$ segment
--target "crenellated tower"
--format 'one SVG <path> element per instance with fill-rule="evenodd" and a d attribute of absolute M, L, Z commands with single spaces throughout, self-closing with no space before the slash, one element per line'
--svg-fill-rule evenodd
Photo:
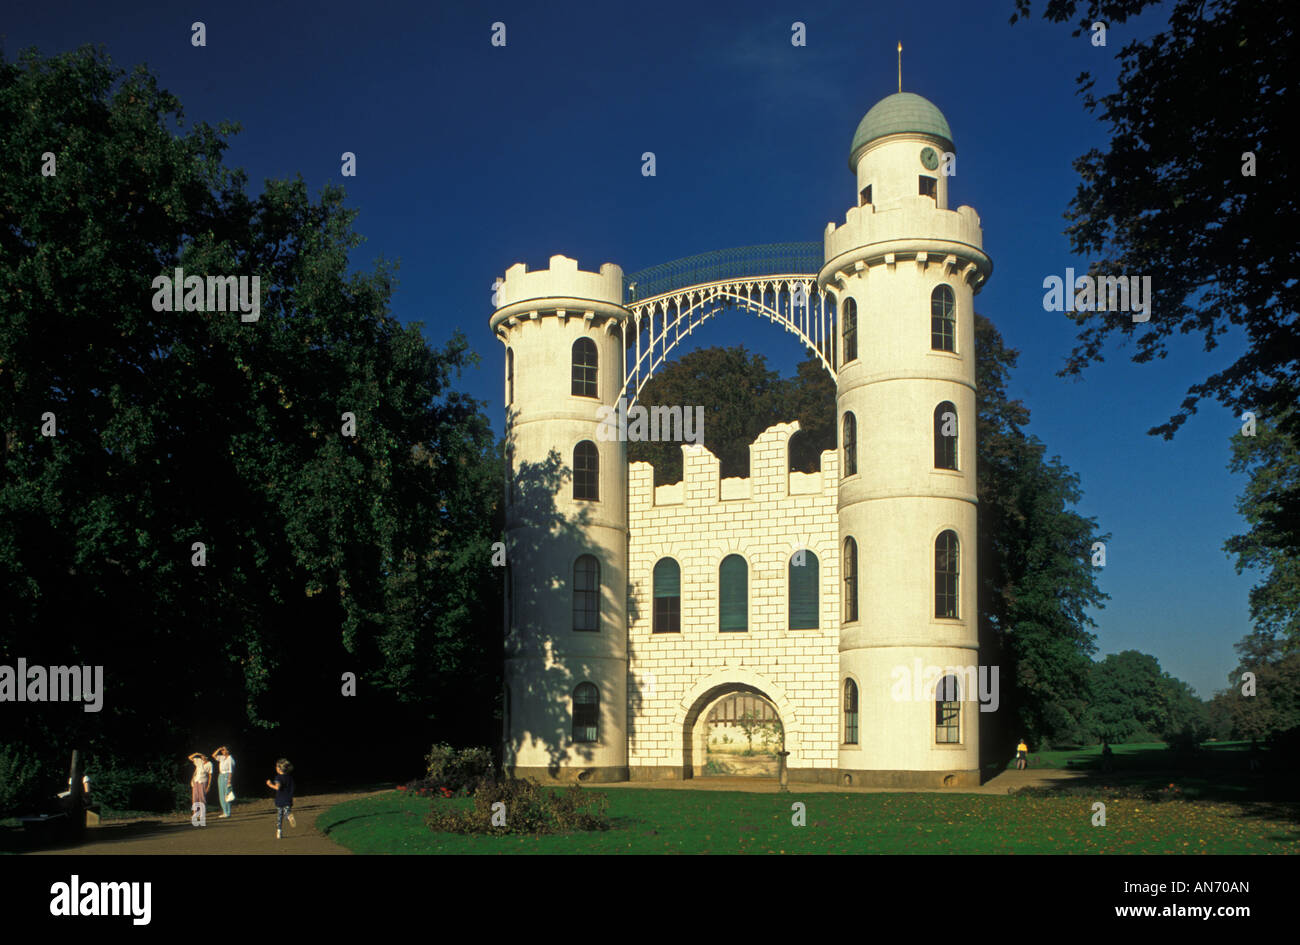
<path fill-rule="evenodd" d="M 834 292 L 838 305 L 837 414 L 841 459 L 838 503 L 842 601 L 839 693 L 843 718 L 860 720 L 855 732 L 846 721 L 838 762 L 841 783 L 898 785 L 979 784 L 977 674 L 975 362 L 973 297 L 991 273 L 978 216 L 970 206 L 948 209 L 948 174 L 955 148 L 947 121 L 934 105 L 917 94 L 898 93 L 881 100 L 863 118 L 851 145 L 850 166 L 856 176 L 856 203 L 841 226 L 828 225 L 819 283 Z M 939 687 L 949 667 L 958 670 L 955 690 Z"/>
<path fill-rule="evenodd" d="M 597 272 L 580 271 L 575 260 L 555 255 L 548 269 L 531 272 L 520 262 L 506 271 L 490 326 L 505 346 L 506 377 L 508 493 L 506 497 L 505 764 L 517 776 L 625 781 L 627 772 L 627 463 L 625 443 L 600 437 L 601 408 L 616 406 L 624 385 L 623 328 L 629 313 L 623 306 L 623 272 L 608 262 Z"/>

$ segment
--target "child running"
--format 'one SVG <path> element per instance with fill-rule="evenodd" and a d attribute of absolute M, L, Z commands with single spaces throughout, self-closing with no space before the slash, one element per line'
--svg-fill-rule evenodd
<path fill-rule="evenodd" d="M 283 820 L 287 817 L 290 826 L 297 827 L 292 811 L 294 788 L 292 775 L 293 765 L 286 759 L 282 758 L 277 761 L 276 766 L 277 777 L 273 780 L 267 780 L 266 785 L 276 791 L 275 802 L 277 813 L 277 819 L 276 838 L 281 840 Z"/>

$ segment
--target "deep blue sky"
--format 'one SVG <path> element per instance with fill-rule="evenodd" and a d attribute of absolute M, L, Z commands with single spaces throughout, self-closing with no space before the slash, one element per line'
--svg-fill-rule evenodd
<path fill-rule="evenodd" d="M 1246 480 L 1227 473 L 1228 439 L 1240 422 L 1209 403 L 1170 443 L 1144 433 L 1175 411 L 1187 386 L 1231 361 L 1239 341 L 1206 355 L 1195 338 L 1178 342 L 1166 362 L 1134 366 L 1120 347 L 1079 383 L 1055 376 L 1074 339 L 1072 322 L 1042 309 L 1043 278 L 1089 262 L 1070 253 L 1062 215 L 1077 185 L 1072 159 L 1105 141 L 1105 129 L 1081 107 L 1073 78 L 1088 69 L 1109 92 L 1122 44 L 1163 25 L 1159 12 L 1111 30 L 1106 49 L 1041 20 L 1008 25 L 1014 0 L 888 4 L 798 2 L 583 4 L 569 2 L 417 3 L 135 3 L 133 9 L 79 0 L 9 11 L 1 28 L 8 58 L 32 44 L 48 55 L 97 42 L 124 68 L 145 62 L 184 104 L 187 120 L 240 121 L 227 163 L 246 167 L 256 189 L 264 178 L 302 174 L 314 193 L 327 182 L 344 183 L 366 242 L 353 261 L 368 268 L 379 255 L 402 261 L 393 312 L 440 344 L 457 328 L 465 330 L 483 365 L 462 380 L 500 426 L 502 353 L 488 330 L 492 282 L 517 260 L 541 267 L 553 252 L 574 256 L 585 270 L 613 260 L 629 271 L 710 249 L 789 240 L 815 240 L 856 201 L 846 155 L 857 123 L 874 102 L 896 90 L 895 41 L 904 43 L 903 87 L 935 102 L 951 123 L 959 159 L 950 205 L 970 204 L 980 212 L 995 273 L 976 304 L 1023 356 L 1010 388 L 1033 410 L 1031 429 L 1083 479 L 1083 511 L 1113 535 L 1101 584 L 1112 600 L 1097 616 L 1099 655 L 1132 648 L 1155 654 L 1164 668 L 1208 696 L 1236 663 L 1231 646 L 1247 632 L 1249 575 L 1237 576 L 1221 544 L 1243 528 L 1233 506 Z M 787 374 L 801 355 L 791 336 L 766 322 L 732 313 L 697 334 L 698 344 L 746 343 Z M 191 47 L 189 26 L 196 19 L 207 23 L 207 48 Z M 340 153 L 357 153 L 358 177 L 340 178 Z M 491 23 L 506 22 L 507 47 L 490 46 Z M 807 48 L 791 46 L 791 22 L 807 24 Z M 640 175 L 642 152 L 656 152 L 658 176 Z"/>

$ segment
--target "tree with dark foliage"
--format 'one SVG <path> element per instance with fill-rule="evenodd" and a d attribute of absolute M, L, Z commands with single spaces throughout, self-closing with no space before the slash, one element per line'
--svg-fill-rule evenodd
<path fill-rule="evenodd" d="M 320 741 L 377 726 L 427 749 L 430 717 L 450 726 L 470 714 L 490 736 L 500 651 L 497 585 L 489 548 L 499 531 L 499 451 L 480 404 L 455 390 L 455 377 L 476 360 L 458 335 L 439 351 L 387 314 L 395 268 L 381 261 L 370 273 L 348 273 L 347 254 L 360 243 L 340 189 L 327 186 L 314 202 L 301 179 L 267 181 L 260 196 L 247 195 L 245 175 L 221 164 L 231 126 L 185 125 L 179 102 L 142 69 L 126 76 L 100 52 L 87 49 L 46 59 L 33 52 L 0 65 L 0 150 L 8 164 L 0 185 L 0 664 L 104 665 L 104 711 L 92 717 L 77 706 L 32 707 L 4 737 L 66 756 L 69 741 L 107 757 L 205 746 L 268 726 Z M 153 280 L 180 267 L 187 275 L 260 277 L 260 317 L 252 322 L 231 311 L 155 311 Z M 341 694 L 348 671 L 356 676 L 356 698 Z M 394 753 L 372 738 L 356 746 Z"/>

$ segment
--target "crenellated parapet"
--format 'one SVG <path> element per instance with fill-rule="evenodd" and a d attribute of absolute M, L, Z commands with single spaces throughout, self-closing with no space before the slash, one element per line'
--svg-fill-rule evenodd
<path fill-rule="evenodd" d="M 750 446 L 750 473 L 748 477 L 720 478 L 720 460 L 703 445 L 683 444 L 683 478 L 678 483 L 654 487 L 654 468 L 650 463 L 638 462 L 629 464 L 628 488 L 630 506 L 642 508 L 672 505 L 703 506 L 717 503 L 749 500 L 766 502 L 801 495 L 817 495 L 832 498 L 837 494 L 839 461 L 836 449 L 822 452 L 819 470 L 811 473 L 789 472 L 789 441 L 799 430 L 798 421 L 773 425 L 759 435 Z"/>
<path fill-rule="evenodd" d="M 826 263 L 819 276 L 819 286 L 839 289 L 851 275 L 879 266 L 895 266 L 905 261 L 924 267 L 938 264 L 956 273 L 977 291 L 992 273 L 992 261 L 982 250 L 982 230 L 978 213 L 970 206 L 961 206 L 955 211 L 936 208 L 933 200 L 922 195 L 902 199 L 889 209 L 879 210 L 869 204 L 848 209 L 843 226 L 828 222 L 824 237 Z"/>
<path fill-rule="evenodd" d="M 561 255 L 553 255 L 548 268 L 529 272 L 525 263 L 516 263 L 508 269 L 496 289 L 497 310 L 491 318 L 490 327 L 501 338 L 506 330 L 524 321 L 552 315 L 565 319 L 576 317 L 590 321 L 599 318 L 617 324 L 629 315 L 623 304 L 623 269 L 614 263 L 604 263 L 597 272 L 579 270 L 577 260 Z"/>

